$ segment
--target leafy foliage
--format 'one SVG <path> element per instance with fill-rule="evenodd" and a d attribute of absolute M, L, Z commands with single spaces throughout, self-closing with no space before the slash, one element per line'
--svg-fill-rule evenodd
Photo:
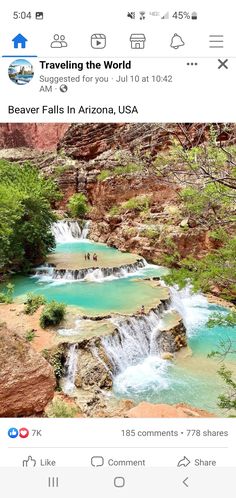
<path fill-rule="evenodd" d="M 151 199 L 149 195 L 142 195 L 131 198 L 124 202 L 119 206 L 113 206 L 109 212 L 110 215 L 113 216 L 120 214 L 127 211 L 136 211 L 140 213 L 143 212 L 148 212 L 151 203 Z"/>
<path fill-rule="evenodd" d="M 26 330 L 25 339 L 29 342 L 33 341 L 34 337 L 35 339 L 36 334 L 34 329 L 31 329 L 27 331 Z"/>
<path fill-rule="evenodd" d="M 47 417 L 52 418 L 73 418 L 77 415 L 77 411 L 76 407 L 70 405 L 64 401 L 60 399 L 57 398 L 52 401 L 48 407 L 47 406 L 46 413 Z"/>
<path fill-rule="evenodd" d="M 143 167 L 141 164 L 129 163 L 130 164 L 118 166 L 112 169 L 102 170 L 98 176 L 98 180 L 102 181 L 110 177 L 114 176 L 118 176 L 128 174 L 133 174 L 138 173 L 142 171 Z"/>
<path fill-rule="evenodd" d="M 160 234 L 160 230 L 158 226 L 156 227 L 148 227 L 142 230 L 141 231 L 141 236 L 147 237 L 149 239 L 154 239 L 154 240 L 159 238 Z"/>
<path fill-rule="evenodd" d="M 172 285 L 176 283 L 182 288 L 189 282 L 192 284 L 195 291 L 201 290 L 205 292 L 211 292 L 213 287 L 217 287 L 219 289 L 221 296 L 227 300 L 236 301 L 236 238 L 231 238 L 221 247 L 211 252 L 200 260 L 190 257 L 180 261 L 181 269 L 174 269 L 166 276 L 164 278 L 167 284 Z"/>
<path fill-rule="evenodd" d="M 60 197 L 58 190 L 52 181 L 44 178 L 35 167 L 27 163 L 22 166 L 4 161 L 0 161 L 0 269 L 12 268 L 17 270 L 21 270 L 43 260 L 48 252 L 54 247 L 55 243 L 54 238 L 51 232 L 51 224 L 56 219 L 51 209 L 51 204 Z"/>
<path fill-rule="evenodd" d="M 11 304 L 13 300 L 14 285 L 10 283 L 9 282 L 6 286 L 6 290 L 4 290 L 1 292 L 0 293 L 0 303 L 2 303 Z"/>
<path fill-rule="evenodd" d="M 44 357 L 50 364 L 53 368 L 55 376 L 58 380 L 63 376 L 64 372 L 63 356 L 63 352 L 60 348 L 55 351 L 51 351 L 47 349 L 44 349 L 42 353 Z"/>
<path fill-rule="evenodd" d="M 217 350 L 211 352 L 208 356 L 209 357 L 217 358 L 221 363 L 218 373 L 221 378 L 225 384 L 227 390 L 219 396 L 218 401 L 218 406 L 223 409 L 230 410 L 236 410 L 236 381 L 233 377 L 233 372 L 227 368 L 224 362 L 231 354 L 235 356 L 236 352 L 236 341 L 232 341 L 229 337 L 225 339 L 220 341 L 219 345 Z M 210 329 L 216 326 L 227 327 L 236 327 L 236 311 L 233 310 L 226 313 L 217 312 L 212 314 L 209 319 L 207 324 Z"/>
<path fill-rule="evenodd" d="M 27 294 L 27 297 L 25 305 L 24 312 L 25 314 L 29 314 L 31 315 L 35 313 L 35 312 L 40 306 L 45 304 L 46 303 L 46 299 L 44 296 L 40 295 L 35 295 L 31 293 Z"/>
<path fill-rule="evenodd" d="M 87 198 L 85 194 L 81 193 L 77 193 L 77 194 L 72 195 L 69 200 L 67 206 L 69 212 L 71 216 L 77 218 L 77 217 L 82 218 L 88 213 L 89 209 Z"/>
<path fill-rule="evenodd" d="M 221 394 L 219 397 L 218 405 L 223 409 L 232 410 L 232 409 L 236 410 L 236 382 L 233 378 L 233 373 L 223 364 L 220 368 L 218 372 L 220 376 L 225 383 L 227 387 L 227 393 Z"/>
<path fill-rule="evenodd" d="M 42 328 L 46 328 L 50 326 L 54 326 L 57 325 L 64 319 L 66 311 L 66 307 L 65 304 L 57 302 L 58 301 L 51 301 L 50 303 L 46 304 L 40 316 L 40 325 Z"/>
<path fill-rule="evenodd" d="M 215 326 L 228 327 L 236 327 L 236 311 L 231 311 L 227 313 L 228 314 L 218 312 L 212 313 L 212 314 L 209 319 L 207 325 L 210 328 L 214 328 Z"/>

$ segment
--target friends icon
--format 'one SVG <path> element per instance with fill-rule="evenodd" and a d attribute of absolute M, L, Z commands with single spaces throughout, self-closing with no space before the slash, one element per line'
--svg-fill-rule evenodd
<path fill-rule="evenodd" d="M 65 35 L 54 34 L 53 40 L 50 45 L 52 49 L 53 48 L 64 48 L 68 46 L 67 42 L 65 40 Z"/>

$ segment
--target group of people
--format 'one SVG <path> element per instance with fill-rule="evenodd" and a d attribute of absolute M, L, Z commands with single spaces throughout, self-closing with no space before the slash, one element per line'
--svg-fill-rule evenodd
<path fill-rule="evenodd" d="M 93 260 L 94 261 L 98 261 L 98 257 L 96 253 L 95 252 L 92 256 L 90 253 L 86 253 L 84 256 L 86 262 L 88 260 L 89 262 L 92 258 Z"/>

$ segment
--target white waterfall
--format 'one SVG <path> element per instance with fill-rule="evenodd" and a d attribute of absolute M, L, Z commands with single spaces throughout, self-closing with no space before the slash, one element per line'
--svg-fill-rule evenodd
<path fill-rule="evenodd" d="M 104 337 L 102 342 L 108 356 L 112 364 L 115 374 L 123 372 L 129 367 L 140 364 L 146 359 L 154 356 L 159 358 L 161 362 L 158 344 L 158 338 L 162 324 L 162 319 L 166 315 L 155 310 L 145 315 L 135 316 L 128 318 L 123 317 L 111 319 L 117 328 L 119 333 L 112 336 Z M 187 330 L 188 336 L 195 332 L 198 326 L 206 322 L 210 314 L 210 311 L 207 300 L 202 294 L 192 294 L 191 287 L 187 287 L 181 291 L 175 288 L 171 288 L 171 304 L 168 310 L 177 310 L 182 317 Z"/>
<path fill-rule="evenodd" d="M 63 219 L 52 224 L 52 232 L 55 238 L 56 243 L 60 243 L 71 242 L 81 240 L 86 240 L 88 234 L 89 228 L 89 221 L 86 221 L 82 229 L 79 224 L 77 220 L 67 220 Z"/>
<path fill-rule="evenodd" d="M 191 286 L 186 286 L 184 289 L 180 290 L 176 286 L 170 288 L 171 298 L 171 302 L 172 308 L 178 311 L 182 317 L 187 330 L 187 334 L 190 335 L 192 334 L 194 329 L 196 330 L 197 327 L 206 323 L 211 313 L 207 299 L 200 293 L 193 293 Z"/>
<path fill-rule="evenodd" d="M 82 229 L 80 239 L 82 240 L 86 240 L 88 235 L 89 230 L 89 226 L 90 222 L 89 220 L 87 221 L 86 221 Z"/>
<path fill-rule="evenodd" d="M 156 339 L 159 334 L 160 316 L 158 310 L 151 311 L 146 315 L 127 317 L 117 317 L 112 319 L 112 323 L 117 327 L 119 333 L 112 336 L 103 337 L 102 342 L 108 356 L 113 366 L 113 371 L 116 373 L 124 371 L 128 366 L 138 364 L 142 359 L 151 355 L 158 354 L 158 347 Z"/>
<path fill-rule="evenodd" d="M 120 278 L 124 278 L 133 275 L 137 274 L 141 269 L 145 267 L 146 263 L 144 259 L 140 259 L 135 262 L 136 263 L 128 264 L 116 267 L 96 268 L 86 268 L 70 270 L 68 269 L 58 269 L 53 266 L 48 265 L 44 265 L 36 268 L 36 272 L 35 276 L 44 281 L 51 281 L 60 280 L 61 282 L 66 281 L 83 281 L 102 282 L 108 280 L 112 280 Z"/>
<path fill-rule="evenodd" d="M 63 385 L 63 391 L 67 394 L 72 394 L 75 388 L 75 379 L 77 370 L 78 354 L 77 348 L 77 344 L 71 344 L 69 348 L 69 350 L 65 367 L 66 367 L 66 374 L 64 378 Z"/>

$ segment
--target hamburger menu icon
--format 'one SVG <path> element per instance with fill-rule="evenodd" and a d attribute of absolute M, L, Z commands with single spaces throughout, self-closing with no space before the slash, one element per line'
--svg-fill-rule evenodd
<path fill-rule="evenodd" d="M 104 34 L 98 33 L 100 34 L 93 34 L 91 37 L 91 47 L 94 49 L 104 49 L 106 46 L 106 36 Z"/>

